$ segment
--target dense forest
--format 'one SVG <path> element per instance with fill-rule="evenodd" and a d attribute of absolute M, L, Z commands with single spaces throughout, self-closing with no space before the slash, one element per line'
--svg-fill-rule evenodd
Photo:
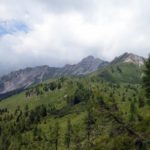
<path fill-rule="evenodd" d="M 29 88 L 25 91 L 19 94 L 17 94 L 0 102 L 0 150 L 79 150 L 150 150 L 150 57 L 145 63 L 145 67 L 143 70 L 143 82 L 133 83 L 113 82 L 104 80 L 101 76 L 89 75 L 82 77 L 62 77 L 58 79 L 51 79 Z M 121 70 L 119 67 L 118 70 L 121 74 Z"/>

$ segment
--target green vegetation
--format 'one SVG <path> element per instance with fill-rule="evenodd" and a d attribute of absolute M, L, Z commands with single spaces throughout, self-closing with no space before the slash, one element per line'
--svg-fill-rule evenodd
<path fill-rule="evenodd" d="M 144 86 L 146 90 L 146 94 L 149 101 L 150 101 L 150 55 L 148 59 L 145 63 L 145 74 L 143 78 L 144 84 Z"/>
<path fill-rule="evenodd" d="M 0 149 L 3 150 L 65 150 L 72 150 L 150 150 L 150 107 L 147 103 L 147 98 L 140 81 L 141 75 L 137 73 L 138 77 L 131 82 L 135 75 L 128 77 L 135 71 L 131 69 L 135 66 L 121 64 L 120 66 L 116 65 L 90 75 L 90 76 L 75 78 L 71 77 L 67 77 L 54 80 L 50 80 L 38 85 L 34 86 L 19 94 L 13 96 L 0 102 Z M 146 78 L 149 74 L 145 74 L 144 82 L 147 83 Z"/>
<path fill-rule="evenodd" d="M 93 77 L 94 75 L 94 77 L 99 79 L 100 78 L 105 80 L 108 81 L 115 83 L 120 83 L 120 82 L 124 83 L 141 84 L 142 82 L 142 75 L 141 77 L 143 68 L 142 66 L 135 65 L 137 64 L 127 63 L 115 63 L 117 64 L 113 64 L 103 69 L 97 71 L 96 73 L 92 74 Z"/>

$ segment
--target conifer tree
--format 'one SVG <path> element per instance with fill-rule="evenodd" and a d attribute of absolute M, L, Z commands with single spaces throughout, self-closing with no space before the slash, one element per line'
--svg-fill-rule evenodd
<path fill-rule="evenodd" d="M 66 145 L 68 150 L 70 149 L 71 140 L 73 131 L 70 119 L 67 121 L 67 128 L 65 136 L 65 145 Z"/>
<path fill-rule="evenodd" d="M 143 81 L 146 92 L 146 95 L 148 99 L 149 105 L 150 103 L 150 54 L 149 57 L 147 60 L 146 62 L 145 60 L 145 67 Z"/>
<path fill-rule="evenodd" d="M 85 119 L 86 130 L 86 134 L 88 142 L 89 146 L 90 144 L 90 140 L 92 132 L 94 121 L 95 123 L 94 119 L 93 112 L 91 108 L 88 108 L 87 113 L 87 115 Z"/>
<path fill-rule="evenodd" d="M 135 121 L 137 114 L 137 110 L 134 102 L 132 101 L 130 105 L 130 119 L 129 117 L 130 121 Z"/>
<path fill-rule="evenodd" d="M 57 121 L 54 126 L 54 135 L 53 139 L 55 147 L 55 150 L 58 150 L 58 146 L 59 138 L 60 134 L 59 131 L 60 127 L 59 129 L 59 123 Z"/>

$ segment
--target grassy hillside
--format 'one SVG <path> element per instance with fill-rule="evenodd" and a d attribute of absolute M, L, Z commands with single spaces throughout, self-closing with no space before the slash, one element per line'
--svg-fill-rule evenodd
<path fill-rule="evenodd" d="M 101 70 L 99 70 L 95 73 L 92 75 L 96 77 L 94 78 L 101 78 L 107 81 L 113 82 L 115 83 L 119 83 L 121 82 L 126 83 L 130 83 L 134 84 L 137 83 L 141 83 L 142 73 L 143 68 L 144 67 L 140 66 L 130 63 L 115 63 L 117 64 L 112 64 L 108 66 Z"/>
<path fill-rule="evenodd" d="M 42 150 L 54 150 L 52 149 L 64 150 L 68 149 L 73 150 L 117 150 L 126 149 L 130 150 L 143 149 L 149 149 L 149 138 L 150 128 L 149 124 L 150 120 L 150 112 L 149 114 L 150 107 L 148 106 L 140 85 L 139 84 L 117 83 L 106 82 L 105 80 L 95 80 L 95 78 L 86 77 L 82 78 L 63 78 L 45 82 L 36 86 L 32 87 L 24 92 L 9 98 L 0 102 L 0 149 L 5 150 L 9 149 L 12 150 L 33 150 L 37 149 Z"/>

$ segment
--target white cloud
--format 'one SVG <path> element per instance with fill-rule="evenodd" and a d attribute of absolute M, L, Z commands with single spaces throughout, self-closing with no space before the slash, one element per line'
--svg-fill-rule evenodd
<path fill-rule="evenodd" d="M 7 34 L 0 37 L 0 62 L 6 66 L 10 64 L 16 67 L 16 68 L 28 66 L 42 65 L 47 64 L 51 66 L 61 66 L 67 63 L 74 63 L 78 61 L 82 58 L 88 55 L 93 55 L 105 59 L 110 60 L 126 51 L 136 53 L 145 57 L 149 52 L 150 44 L 148 40 L 150 37 L 150 30 L 149 26 L 150 20 L 150 2 L 147 0 L 129 0 L 125 1 L 113 0 L 79 0 L 76 1 L 72 0 L 31 0 L 22 1 L 18 0 L 1 0 L 0 7 L 0 22 L 3 21 L 17 20 L 27 25 L 29 29 L 27 33 L 19 31 L 9 35 Z"/>

